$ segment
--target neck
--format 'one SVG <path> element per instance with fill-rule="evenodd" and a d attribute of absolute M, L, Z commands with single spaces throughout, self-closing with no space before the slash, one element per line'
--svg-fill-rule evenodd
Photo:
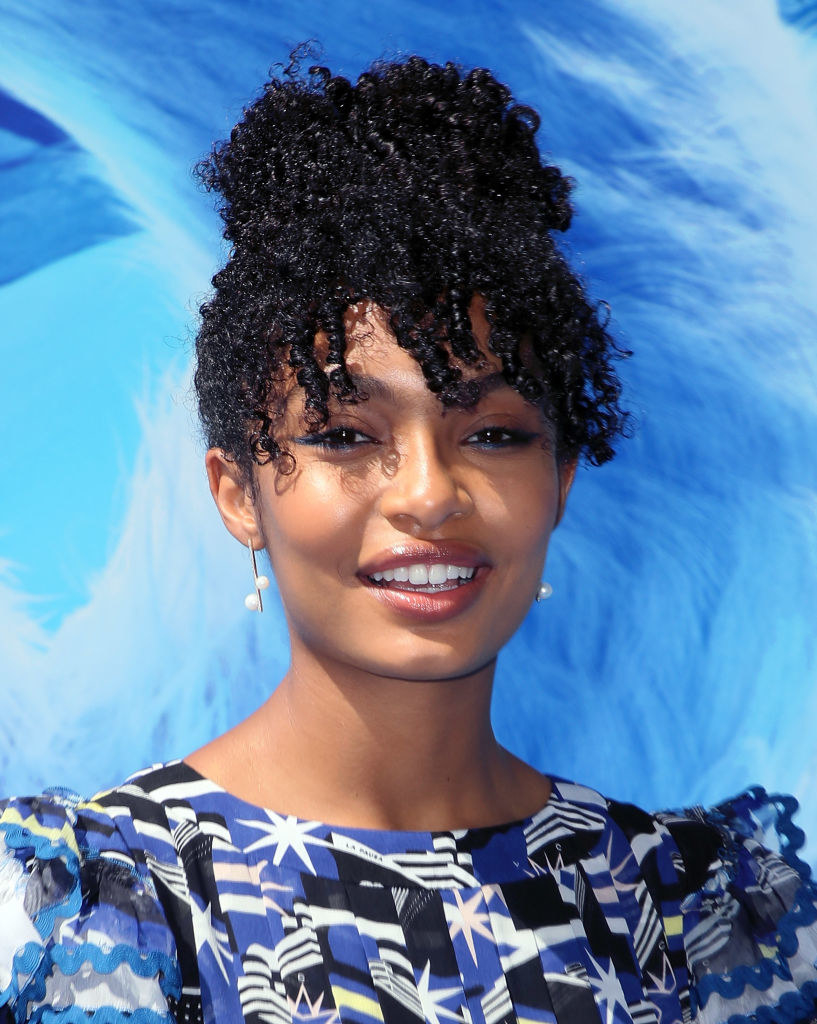
<path fill-rule="evenodd" d="M 322 820 L 336 821 L 339 812 L 349 821 L 363 819 L 372 827 L 398 828 L 431 827 L 431 823 L 473 810 L 474 793 L 489 793 L 497 787 L 505 755 L 494 738 L 490 722 L 490 703 L 494 664 L 459 679 L 421 681 L 383 678 L 306 656 L 295 649 L 291 669 L 263 709 L 265 732 L 276 746 L 273 757 L 277 768 L 285 769 L 288 783 L 320 811 Z M 296 747 L 317 752 L 301 772 L 286 752 Z"/>
<path fill-rule="evenodd" d="M 488 825 L 526 816 L 544 803 L 549 795 L 548 781 L 507 752 L 495 739 L 490 721 L 490 704 L 495 662 L 457 679 L 419 681 L 385 678 L 327 662 L 295 646 L 290 670 L 264 706 L 219 742 L 188 759 L 198 768 L 241 796 L 274 810 L 338 824 L 369 828 L 437 830 Z"/>

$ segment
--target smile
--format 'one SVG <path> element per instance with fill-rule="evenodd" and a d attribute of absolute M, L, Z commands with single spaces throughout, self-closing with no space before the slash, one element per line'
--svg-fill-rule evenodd
<path fill-rule="evenodd" d="M 442 541 L 434 544 L 401 544 L 385 550 L 360 564 L 357 575 L 367 591 L 392 617 L 423 624 L 443 623 L 465 612 L 476 602 L 493 570 L 491 558 L 472 545 L 456 541 Z"/>
<path fill-rule="evenodd" d="M 414 563 L 374 573 L 366 578 L 383 588 L 423 593 L 438 593 L 456 589 L 473 578 L 477 568 L 444 563 Z"/>

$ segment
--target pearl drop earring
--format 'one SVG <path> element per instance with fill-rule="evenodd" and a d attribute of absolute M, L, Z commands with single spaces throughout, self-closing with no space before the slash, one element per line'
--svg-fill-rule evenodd
<path fill-rule="evenodd" d="M 245 607 L 251 611 L 263 612 L 261 591 L 269 587 L 269 580 L 267 576 L 258 574 L 256 556 L 251 540 L 247 541 L 251 559 L 255 592 L 247 595 L 244 600 Z"/>
<path fill-rule="evenodd" d="M 539 587 L 538 587 L 535 599 L 537 603 L 547 599 L 553 594 L 553 588 L 549 583 L 542 581 Z"/>

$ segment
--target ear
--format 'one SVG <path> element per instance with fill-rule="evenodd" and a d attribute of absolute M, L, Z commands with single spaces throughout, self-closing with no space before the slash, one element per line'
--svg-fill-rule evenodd
<path fill-rule="evenodd" d="M 562 518 L 565 510 L 568 495 L 572 486 L 574 480 L 577 467 L 577 459 L 558 463 L 557 468 L 559 479 L 559 499 L 556 518 L 554 525 L 558 525 Z"/>
<path fill-rule="evenodd" d="M 255 509 L 250 490 L 241 475 L 238 465 L 227 457 L 222 449 L 212 448 L 206 452 L 205 463 L 211 493 L 224 523 L 229 532 L 245 547 L 251 540 L 255 551 L 263 548 L 264 544 L 255 513 Z"/>

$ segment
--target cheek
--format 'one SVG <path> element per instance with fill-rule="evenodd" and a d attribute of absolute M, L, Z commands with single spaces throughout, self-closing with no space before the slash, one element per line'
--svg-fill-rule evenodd
<path fill-rule="evenodd" d="M 319 472 L 309 469 L 298 474 L 297 479 L 280 485 L 277 492 L 266 497 L 262 509 L 262 523 L 272 564 L 279 580 L 294 568 L 336 572 L 341 563 L 356 554 L 372 500 L 373 487 L 361 479 L 333 472 Z"/>
<path fill-rule="evenodd" d="M 558 480 L 556 475 L 537 461 L 507 477 L 487 494 L 483 503 L 486 519 L 494 530 L 500 531 L 505 545 L 515 552 L 545 553 L 554 525 L 558 507 Z"/>

